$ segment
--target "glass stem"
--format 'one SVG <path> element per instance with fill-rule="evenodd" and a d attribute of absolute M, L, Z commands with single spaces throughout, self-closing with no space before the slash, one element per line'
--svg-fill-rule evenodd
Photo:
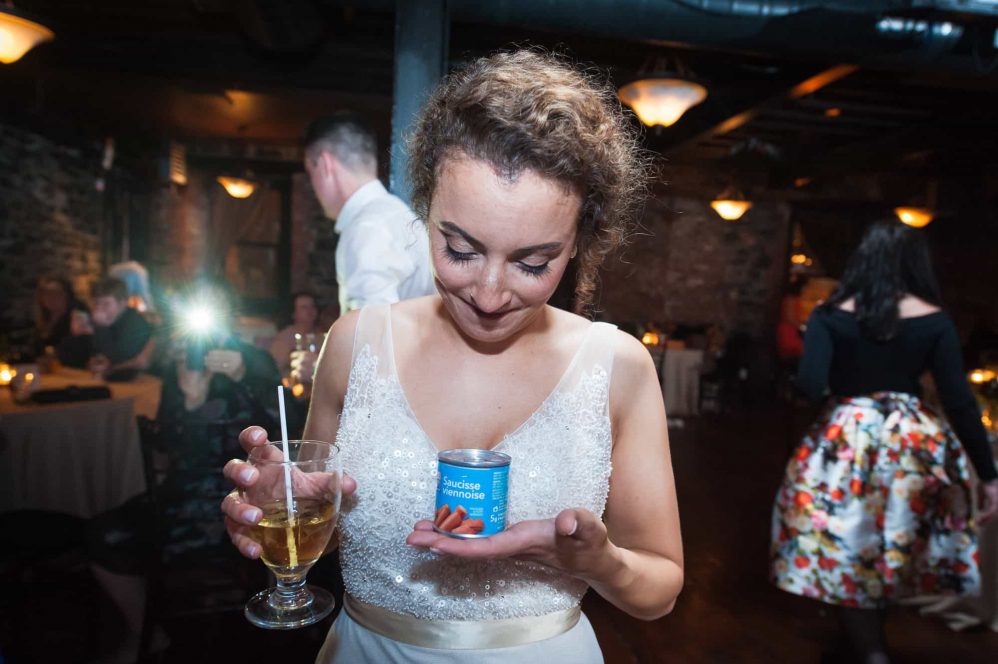
<path fill-rule="evenodd" d="M 300 609 L 310 604 L 314 598 L 307 588 L 305 578 L 303 577 L 294 581 L 286 581 L 277 575 L 275 588 L 268 600 L 271 607 L 277 610 L 291 610 Z"/>

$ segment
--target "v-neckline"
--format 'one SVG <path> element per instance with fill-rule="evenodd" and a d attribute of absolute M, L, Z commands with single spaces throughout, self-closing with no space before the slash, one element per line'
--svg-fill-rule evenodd
<path fill-rule="evenodd" d="M 590 322 L 584 334 L 581 342 L 555 386 L 533 411 L 515 428 L 510 432 L 502 436 L 499 441 L 487 448 L 478 448 L 490 451 L 496 451 L 508 441 L 516 436 L 534 420 L 537 415 L 560 390 L 577 363 L 590 338 L 594 323 Z M 399 390 L 402 402 L 407 414 L 413 422 L 423 438 L 436 454 L 444 451 L 438 446 L 427 432 L 416 415 L 409 401 L 398 370 L 394 341 L 391 304 L 387 308 L 387 344 L 392 376 Z"/>

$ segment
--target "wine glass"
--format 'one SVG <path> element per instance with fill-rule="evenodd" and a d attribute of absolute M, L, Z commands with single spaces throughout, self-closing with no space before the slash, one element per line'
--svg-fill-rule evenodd
<path fill-rule="evenodd" d="M 276 577 L 276 586 L 256 594 L 247 603 L 244 613 L 251 624 L 270 629 L 293 629 L 318 622 L 330 614 L 335 606 L 335 600 L 327 590 L 305 584 L 305 575 L 326 549 L 336 525 L 341 499 L 342 470 L 339 449 L 333 443 L 301 440 L 287 442 L 287 459 L 281 441 L 252 449 L 248 460 L 259 472 L 259 478 L 251 487 L 240 490 L 241 499 L 262 509 L 263 517 L 250 534 L 260 547 L 262 560 Z"/>

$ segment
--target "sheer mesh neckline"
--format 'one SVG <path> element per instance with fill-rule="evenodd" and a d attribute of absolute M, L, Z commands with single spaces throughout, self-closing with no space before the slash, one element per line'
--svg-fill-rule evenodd
<path fill-rule="evenodd" d="M 584 333 L 582 340 L 554 387 L 520 424 L 511 431 L 503 435 L 500 440 L 483 449 L 490 451 L 497 451 L 505 445 L 507 441 L 514 438 L 530 425 L 555 396 L 559 393 L 583 355 L 583 351 L 590 339 L 594 324 L 590 322 Z M 397 385 L 406 414 L 412 421 L 428 445 L 437 453 L 444 451 L 429 434 L 417 416 L 409 401 L 406 389 L 401 380 L 396 359 L 392 313 L 390 308 L 386 315 L 387 339 L 387 358 L 390 364 L 390 375 Z"/>

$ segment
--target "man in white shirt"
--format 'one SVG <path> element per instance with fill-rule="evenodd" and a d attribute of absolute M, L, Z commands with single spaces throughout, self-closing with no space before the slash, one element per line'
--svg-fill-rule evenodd
<path fill-rule="evenodd" d="M 335 256 L 341 314 L 371 304 L 395 302 L 436 292 L 430 268 L 428 235 L 422 223 L 402 200 L 388 192 L 377 178 L 377 149 L 375 134 L 358 115 L 342 113 L 315 120 L 305 133 L 305 165 L 314 191 L 327 217 L 336 220 L 335 230 L 340 235 Z"/>

